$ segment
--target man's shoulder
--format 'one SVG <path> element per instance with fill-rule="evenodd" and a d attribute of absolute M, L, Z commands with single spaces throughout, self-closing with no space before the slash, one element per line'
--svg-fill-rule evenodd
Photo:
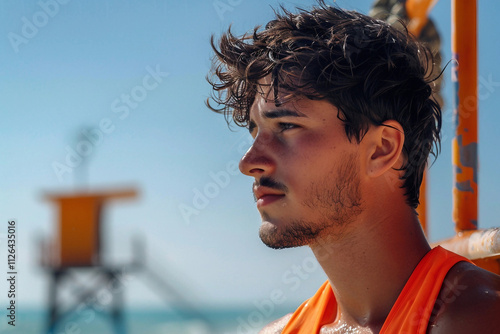
<path fill-rule="evenodd" d="M 441 290 L 434 307 L 429 324 L 428 333 L 432 334 L 453 333 L 492 333 L 497 331 L 500 325 L 500 276 L 475 266 L 467 262 L 460 262 L 453 267 L 447 275 L 442 285 Z"/>
<path fill-rule="evenodd" d="M 262 329 L 259 333 L 260 334 L 281 334 L 282 331 L 290 319 L 293 313 L 290 313 L 270 323 Z"/>

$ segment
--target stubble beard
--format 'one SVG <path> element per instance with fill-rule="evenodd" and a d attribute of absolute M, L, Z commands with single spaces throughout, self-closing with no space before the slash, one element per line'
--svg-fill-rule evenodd
<path fill-rule="evenodd" d="M 264 244 L 273 249 L 279 249 L 297 247 L 316 243 L 319 238 L 341 238 L 347 226 L 362 212 L 359 173 L 359 167 L 355 155 L 347 155 L 336 171 L 333 171 L 321 181 L 312 183 L 307 191 L 309 195 L 302 205 L 313 212 L 316 220 L 309 220 L 304 217 L 293 219 L 288 222 L 282 222 L 280 228 L 273 224 L 267 223 L 263 224 L 259 231 L 259 235 Z M 262 214 L 263 221 L 270 220 L 265 210 Z"/>

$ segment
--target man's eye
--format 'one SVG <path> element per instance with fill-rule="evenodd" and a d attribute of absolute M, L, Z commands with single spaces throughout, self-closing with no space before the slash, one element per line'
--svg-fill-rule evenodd
<path fill-rule="evenodd" d="M 298 128 L 299 126 L 295 124 L 291 123 L 279 123 L 279 128 L 282 132 L 283 131 L 291 129 Z"/>

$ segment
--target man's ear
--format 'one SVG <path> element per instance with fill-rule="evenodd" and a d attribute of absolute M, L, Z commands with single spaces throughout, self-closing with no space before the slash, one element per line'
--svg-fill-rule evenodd
<path fill-rule="evenodd" d="M 392 120 L 386 120 L 382 125 L 372 127 L 368 132 L 369 134 L 367 164 L 367 168 L 366 170 L 369 176 L 373 177 L 377 177 L 383 174 L 388 170 L 401 167 L 403 162 L 401 158 L 405 138 L 403 129 L 399 122 Z"/>

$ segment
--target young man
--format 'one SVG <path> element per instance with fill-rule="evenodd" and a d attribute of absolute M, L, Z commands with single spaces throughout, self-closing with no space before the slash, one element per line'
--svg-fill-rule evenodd
<path fill-rule="evenodd" d="M 432 97 L 431 79 L 426 77 L 429 53 L 410 37 L 384 23 L 361 14 L 330 7 L 320 1 L 319 7 L 293 14 L 284 10 L 262 30 L 256 28 L 253 34 L 237 38 L 227 31 L 217 48 L 212 41 L 216 55 L 212 85 L 216 92 L 214 99 L 222 108 L 213 110 L 226 114 L 239 125 L 247 127 L 255 141 L 240 162 L 241 172 L 255 179 L 253 190 L 262 221 L 259 236 L 272 249 L 309 245 L 329 280 L 295 312 L 267 326 L 260 333 L 497 333 L 500 327 L 500 278 L 475 266 L 463 258 L 439 247 L 431 250 L 421 229 L 415 209 L 418 205 L 419 189 L 428 156 L 439 149 L 441 110 Z"/>

